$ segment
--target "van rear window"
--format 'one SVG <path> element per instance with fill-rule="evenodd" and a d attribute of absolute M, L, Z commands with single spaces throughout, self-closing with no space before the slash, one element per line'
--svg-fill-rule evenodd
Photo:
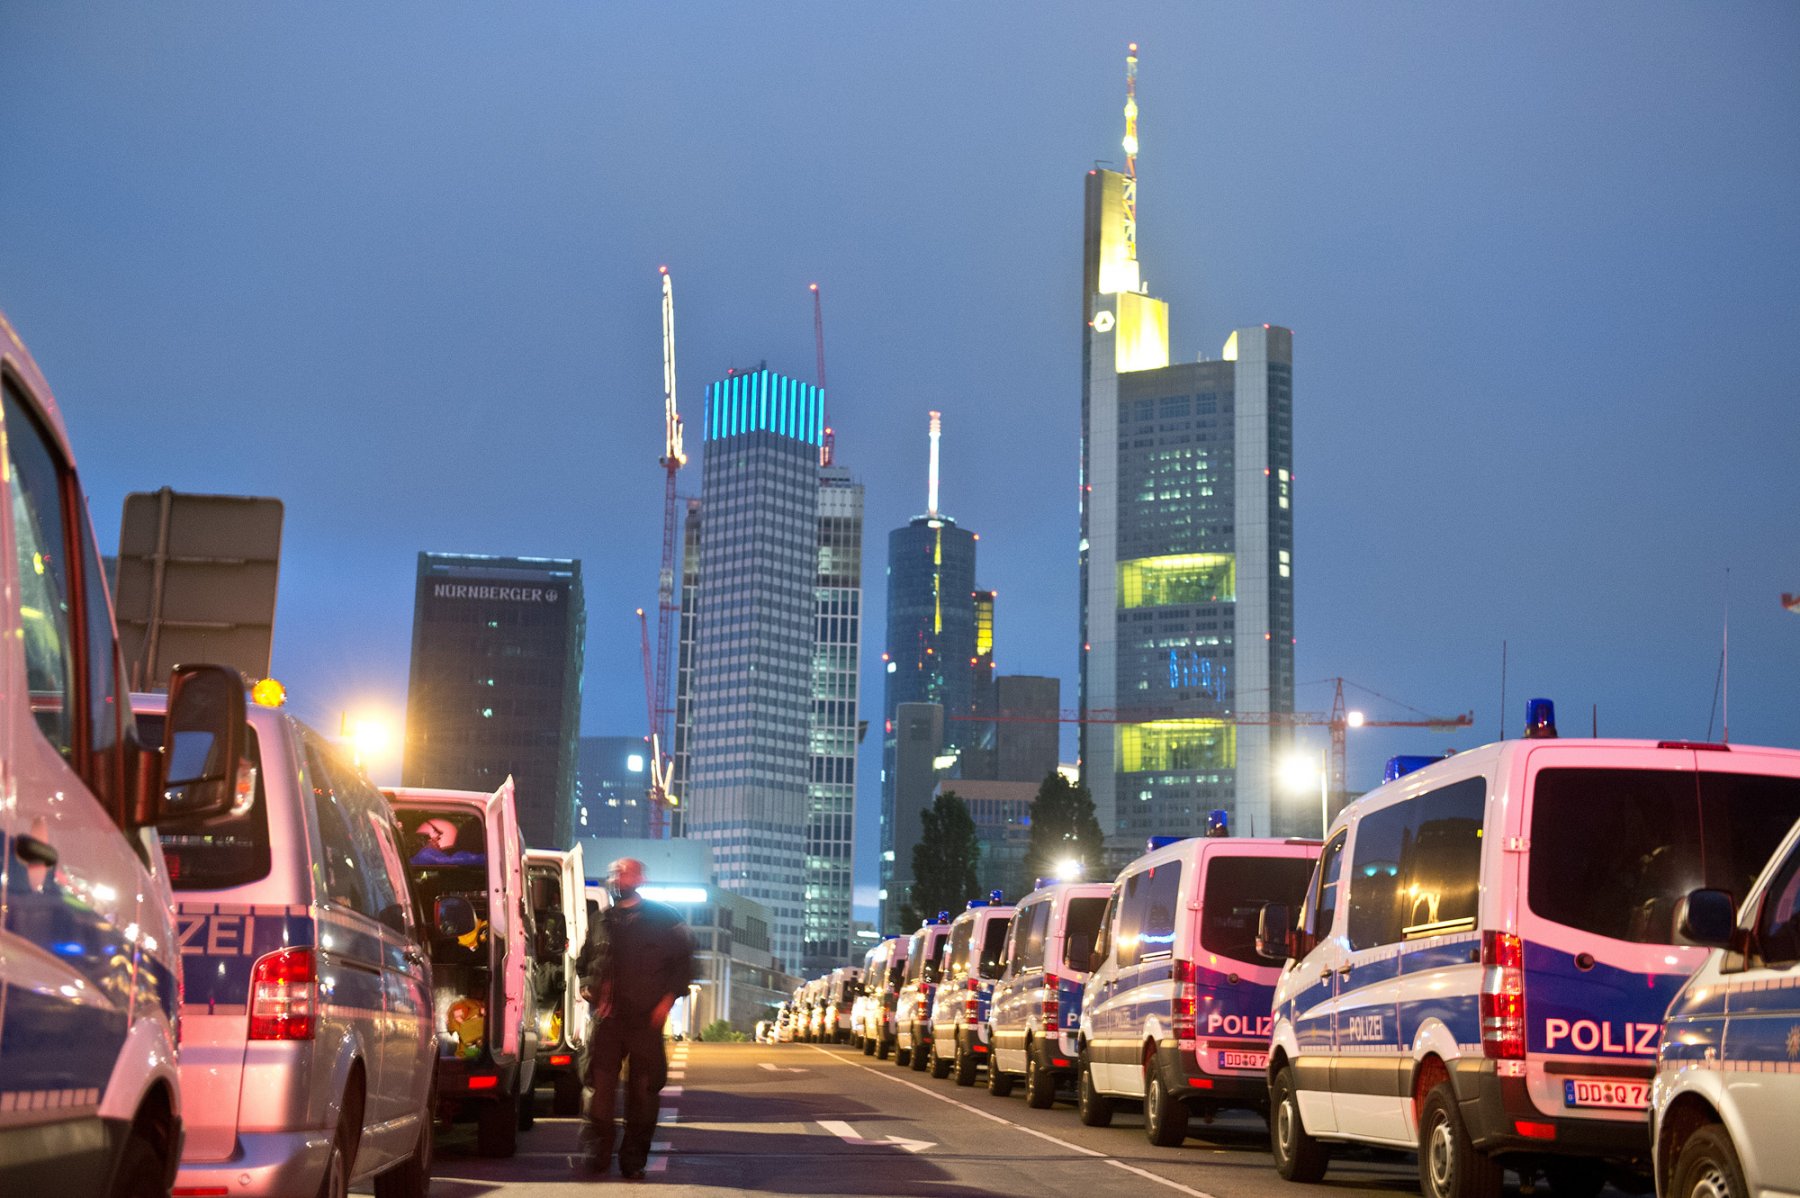
<path fill-rule="evenodd" d="M 1532 811 L 1528 889 L 1529 908 L 1540 916 L 1572 928 L 1625 941 L 1660 944 L 1673 942 L 1676 905 L 1694 888 L 1717 888 L 1741 900 L 1786 831 L 1800 816 L 1800 779 L 1772 776 L 1615 769 L 1548 769 L 1537 774 Z"/>
<path fill-rule="evenodd" d="M 1311 859 L 1215 856 L 1207 867 L 1200 931 L 1201 948 L 1210 953 L 1237 961 L 1256 962 L 1255 941 L 1260 911 L 1265 904 L 1283 904 L 1291 911 L 1300 909 L 1315 864 Z"/>
<path fill-rule="evenodd" d="M 173 888 L 178 891 L 208 891 L 247 885 L 267 877 L 272 867 L 264 778 L 255 729 L 246 726 L 244 752 L 240 766 L 239 797 L 231 812 L 191 829 L 159 833 Z M 142 714 L 135 716 L 141 744 L 163 745 L 166 722 L 162 714 Z"/>
<path fill-rule="evenodd" d="M 1069 901 L 1065 922 L 1063 963 L 1066 967 L 1085 973 L 1090 971 L 1097 937 L 1105 911 L 1107 900 L 1105 895 L 1075 897 Z"/>
<path fill-rule="evenodd" d="M 1011 924 L 1011 917 L 990 919 L 985 929 L 978 967 L 975 971 L 982 978 L 998 978 L 1004 963 L 1005 945 Z"/>

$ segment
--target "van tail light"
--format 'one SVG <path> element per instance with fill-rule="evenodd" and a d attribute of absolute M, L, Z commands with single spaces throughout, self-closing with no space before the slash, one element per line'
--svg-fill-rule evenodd
<path fill-rule="evenodd" d="M 1043 1027 L 1047 1031 L 1057 1028 L 1061 1019 L 1060 1002 L 1060 979 L 1053 975 L 1045 974 L 1043 978 L 1044 992 L 1041 1013 Z"/>
<path fill-rule="evenodd" d="M 978 1017 L 979 1005 L 979 982 L 977 978 L 971 975 L 966 982 L 966 993 L 964 1003 L 964 1015 L 970 1020 L 974 1020 Z"/>
<path fill-rule="evenodd" d="M 314 950 L 310 948 L 290 948 L 271 953 L 256 961 L 251 977 L 248 1039 L 288 1041 L 313 1039 L 316 1026 L 317 978 Z"/>
<path fill-rule="evenodd" d="M 1174 999 L 1172 1020 L 1174 1035 L 1178 1041 L 1193 1042 L 1196 1038 L 1197 983 L 1194 963 L 1190 960 L 1176 960 L 1173 967 Z"/>
<path fill-rule="evenodd" d="M 1526 1054 L 1526 1034 L 1523 953 L 1522 941 L 1517 935 L 1487 930 L 1481 940 L 1482 978 L 1479 1007 L 1484 1056 L 1490 1059 L 1523 1060 Z"/>

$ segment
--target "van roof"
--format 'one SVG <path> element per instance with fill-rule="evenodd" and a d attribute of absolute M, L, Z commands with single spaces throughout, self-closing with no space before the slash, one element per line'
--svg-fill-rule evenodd
<path fill-rule="evenodd" d="M 0 361 L 17 375 L 31 399 L 35 400 L 40 414 L 50 429 L 71 467 L 76 465 L 58 405 L 47 382 L 28 349 L 4 313 L 0 309 Z"/>

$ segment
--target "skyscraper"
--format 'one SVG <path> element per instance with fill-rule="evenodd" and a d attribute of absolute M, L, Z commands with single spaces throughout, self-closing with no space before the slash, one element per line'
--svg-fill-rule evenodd
<path fill-rule="evenodd" d="M 648 748 L 643 736 L 613 736 L 609 737 L 579 737 L 577 749 L 574 830 L 576 838 L 642 838 L 648 835 Z"/>
<path fill-rule="evenodd" d="M 528 845 L 561 850 L 571 844 L 576 749 L 586 626 L 579 560 L 423 553 L 419 554 L 402 781 L 404 785 L 492 791 L 509 775 L 515 779 L 520 820 Z"/>
<path fill-rule="evenodd" d="M 1293 711 L 1292 333 L 1272 326 L 1237 329 L 1227 340 L 1220 360 L 1170 363 L 1167 304 L 1144 291 L 1138 261 L 1136 46 L 1128 63 L 1125 171 L 1092 170 L 1087 174 L 1084 231 L 1083 362 L 1080 541 L 1081 603 L 1080 690 L 1082 775 L 1114 846 L 1141 844 L 1144 835 L 1199 833 L 1210 808 L 1231 810 L 1240 833 L 1286 831 L 1271 804 L 1271 752 L 1288 737 L 1279 716 Z"/>
<path fill-rule="evenodd" d="M 771 911 L 774 952 L 788 968 L 841 946 L 831 964 L 844 963 L 850 934 L 849 805 L 854 792 L 855 678 L 860 612 L 861 487 L 844 471 L 820 468 L 824 394 L 816 387 L 761 367 L 731 375 L 707 387 L 701 500 L 686 522 L 681 648 L 678 672 L 676 759 L 683 834 L 710 842 L 720 886 L 761 901 Z"/>
<path fill-rule="evenodd" d="M 881 886 L 884 908 L 904 901 L 895 885 L 910 878 L 910 840 L 904 830 L 917 824 L 895 807 L 903 765 L 898 750 L 897 712 L 901 704 L 934 704 L 941 708 L 942 731 L 937 751 L 946 753 L 970 742 L 980 729 L 969 717 L 975 713 L 976 681 L 991 677 L 991 643 L 984 654 L 990 666 L 984 669 L 978 643 L 976 585 L 976 536 L 938 508 L 940 414 L 930 413 L 930 463 L 926 512 L 889 534 L 887 572 L 887 619 L 884 669 Z M 991 602 L 987 627 L 991 639 Z"/>

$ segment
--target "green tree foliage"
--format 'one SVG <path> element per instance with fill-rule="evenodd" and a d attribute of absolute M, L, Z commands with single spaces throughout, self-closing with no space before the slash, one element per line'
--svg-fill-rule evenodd
<path fill-rule="evenodd" d="M 944 791 L 922 815 L 922 834 L 912 853 L 914 882 L 909 905 L 925 919 L 932 918 L 941 909 L 960 913 L 968 900 L 976 896 L 976 869 L 979 851 L 975 825 L 964 800 L 952 791 Z"/>
<path fill-rule="evenodd" d="M 1083 868 L 1081 876 L 1084 880 L 1105 880 L 1103 861 L 1103 835 L 1095 814 L 1095 808 L 1086 787 L 1071 784 L 1060 772 L 1051 771 L 1041 783 L 1033 808 L 1025 861 L 1027 875 L 1031 878 L 1056 876 L 1061 863 L 1069 859 L 1079 860 Z"/>
<path fill-rule="evenodd" d="M 746 1034 L 735 1030 L 728 1020 L 716 1019 L 700 1031 L 697 1038 L 705 1042 L 742 1042 L 750 1039 Z"/>

